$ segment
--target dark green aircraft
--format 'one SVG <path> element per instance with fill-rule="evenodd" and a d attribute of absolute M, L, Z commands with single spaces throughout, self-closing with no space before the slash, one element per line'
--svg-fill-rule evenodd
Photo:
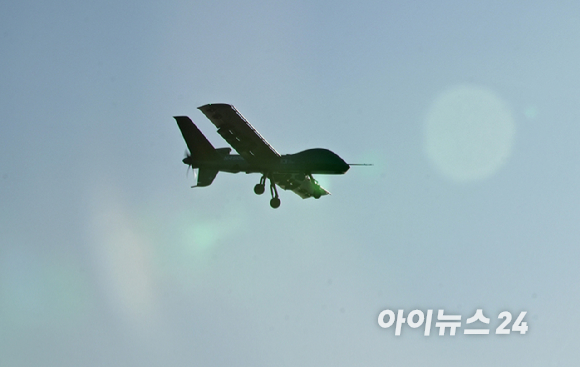
<path fill-rule="evenodd" d="M 182 161 L 192 168 L 198 168 L 197 185 L 191 187 L 203 187 L 211 184 L 219 171 L 234 173 L 242 172 L 263 174 L 260 180 L 254 187 L 254 192 L 259 195 L 263 194 L 265 190 L 266 179 L 270 179 L 270 190 L 272 197 L 270 204 L 272 208 L 278 208 L 280 204 L 276 184 L 285 190 L 291 190 L 303 198 L 313 197 L 317 199 L 330 193 L 320 186 L 311 174 L 344 174 L 351 166 L 330 150 L 318 148 L 310 149 L 294 154 L 280 155 L 252 126 L 233 106 L 226 104 L 207 104 L 199 108 L 205 115 L 218 129 L 218 132 L 240 155 L 230 154 L 231 148 L 214 148 L 188 116 L 175 116 L 190 153 Z"/>

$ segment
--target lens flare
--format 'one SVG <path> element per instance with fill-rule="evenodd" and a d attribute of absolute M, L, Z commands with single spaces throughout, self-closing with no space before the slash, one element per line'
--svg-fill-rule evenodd
<path fill-rule="evenodd" d="M 141 233 L 129 209 L 123 205 L 119 194 L 112 188 L 104 185 L 94 192 L 92 214 L 89 225 L 89 230 L 100 283 L 108 299 L 111 308 L 124 318 L 131 321 L 135 324 L 152 321 L 156 313 L 156 299 L 151 262 L 151 247 L 149 241 Z"/>
<path fill-rule="evenodd" d="M 465 182 L 485 179 L 497 172 L 500 167 L 504 165 L 511 152 L 515 133 L 515 126 L 510 109 L 496 94 L 487 89 L 475 86 L 456 86 L 440 94 L 433 102 L 427 114 L 425 121 L 424 147 L 427 156 L 435 168 L 445 176 L 457 182 Z"/>

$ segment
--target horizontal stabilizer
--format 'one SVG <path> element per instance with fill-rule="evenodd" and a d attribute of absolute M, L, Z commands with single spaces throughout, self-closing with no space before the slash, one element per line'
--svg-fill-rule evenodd
<path fill-rule="evenodd" d="M 211 184 L 215 178 L 218 172 L 216 169 L 200 168 L 198 174 L 198 176 L 197 185 L 193 187 L 203 187 L 211 185 Z"/>
<path fill-rule="evenodd" d="M 203 161 L 217 159 L 219 156 L 212 145 L 192 121 L 188 116 L 175 116 L 175 118 L 190 152 L 191 156 L 194 161 Z"/>

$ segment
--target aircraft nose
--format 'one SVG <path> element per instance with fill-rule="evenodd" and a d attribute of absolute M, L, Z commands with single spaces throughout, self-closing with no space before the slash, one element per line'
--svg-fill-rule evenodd
<path fill-rule="evenodd" d="M 345 173 L 350 169 L 350 165 L 343 161 L 343 173 Z"/>
<path fill-rule="evenodd" d="M 337 155 L 335 155 L 335 166 L 337 170 L 341 173 L 345 173 L 350 167 L 351 166 L 342 159 L 342 158 Z"/>
<path fill-rule="evenodd" d="M 342 158 L 337 155 L 336 156 L 335 163 L 335 167 L 338 173 L 344 174 L 345 173 L 349 170 L 350 166 L 349 164 L 345 162 Z"/>

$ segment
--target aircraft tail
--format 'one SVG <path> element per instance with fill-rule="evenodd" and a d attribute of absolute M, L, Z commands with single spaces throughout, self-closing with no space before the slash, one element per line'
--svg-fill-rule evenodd
<path fill-rule="evenodd" d="M 175 118 L 190 152 L 191 158 L 191 163 L 194 164 L 195 162 L 217 160 L 220 156 L 220 155 L 199 129 L 195 125 L 189 117 L 185 116 L 175 116 Z M 213 174 L 210 183 L 217 173 Z"/>

